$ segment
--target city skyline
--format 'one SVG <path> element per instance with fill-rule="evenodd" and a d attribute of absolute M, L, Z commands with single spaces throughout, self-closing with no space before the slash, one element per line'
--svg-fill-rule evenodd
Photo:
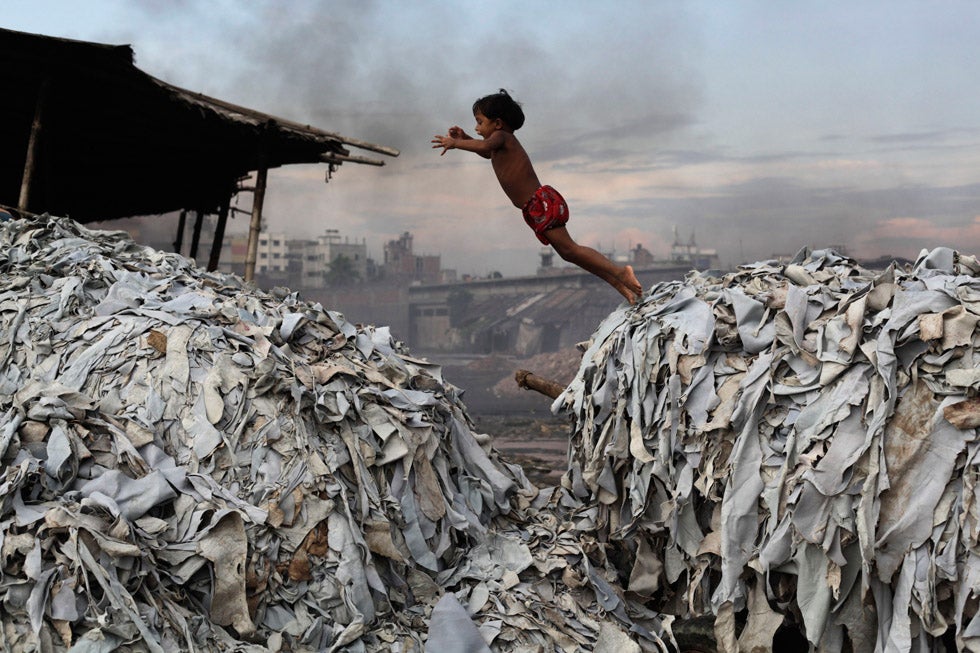
<path fill-rule="evenodd" d="M 335 253 L 353 258 L 361 275 L 360 281 L 383 280 L 386 275 L 380 273 L 389 262 L 389 250 L 401 251 L 417 259 L 428 259 L 426 279 L 415 279 L 424 283 L 452 283 L 476 280 L 557 273 L 582 272 L 579 268 L 561 260 L 550 247 L 539 246 L 536 252 L 537 268 L 529 274 L 507 274 L 495 268 L 481 275 L 442 265 L 443 252 L 415 249 L 415 234 L 405 231 L 395 239 L 373 244 L 368 236 L 356 239 L 335 229 L 326 228 L 321 234 L 310 236 L 291 235 L 288 231 L 271 230 L 265 225 L 259 235 L 256 254 L 255 273 L 261 275 L 286 271 L 287 251 L 291 249 L 296 257 L 302 249 L 316 248 L 318 268 L 308 270 L 309 264 L 303 263 L 302 278 L 326 275 L 329 270 L 328 262 Z M 159 227 L 158 220 L 150 217 L 91 223 L 89 228 L 126 231 L 135 241 L 165 252 L 173 251 L 197 260 L 201 266 L 210 253 L 217 216 L 207 214 L 203 220 L 195 257 L 193 241 L 195 212 L 187 212 L 182 237 Z M 693 233 L 684 239 L 676 231 L 668 256 L 657 257 L 640 243 L 627 250 L 602 250 L 606 257 L 641 268 L 675 266 L 689 263 L 694 269 L 718 268 L 717 251 L 698 243 Z M 225 231 L 218 267 L 220 271 L 243 275 L 248 233 L 245 228 Z M 431 260 L 436 262 L 438 281 L 433 273 Z M 369 266 L 374 266 L 376 275 L 369 274 Z M 317 282 L 308 286 L 321 287 L 323 282 Z"/>

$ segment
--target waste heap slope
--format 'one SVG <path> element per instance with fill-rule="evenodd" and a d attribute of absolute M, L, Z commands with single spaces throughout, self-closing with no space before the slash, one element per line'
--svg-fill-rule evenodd
<path fill-rule="evenodd" d="M 472 427 L 456 388 L 443 380 L 438 367 L 411 357 L 386 329 L 353 325 L 342 316 L 287 292 L 270 294 L 249 287 L 236 277 L 204 272 L 187 259 L 140 246 L 120 232 L 90 231 L 67 219 L 46 217 L 0 223 L 0 556 L 0 649 L 13 651 L 74 650 L 418 651 L 425 641 L 442 651 L 448 641 L 471 650 L 529 650 L 540 646 L 589 651 L 600 636 L 628 642 L 629 620 L 604 618 L 624 605 L 614 592 L 597 597 L 591 577 L 605 569 L 572 570 L 583 557 L 579 542 L 540 507 L 552 497 L 531 487 L 519 467 L 504 463 Z"/>
<path fill-rule="evenodd" d="M 980 651 L 976 596 L 980 591 L 980 444 L 976 435 L 980 419 L 980 281 L 978 260 L 945 248 L 923 253 L 913 267 L 871 272 L 830 250 L 803 251 L 789 264 L 757 263 L 723 276 L 692 272 L 685 280 L 656 285 L 637 306 L 616 310 L 593 334 L 575 380 L 552 406 L 573 416 L 572 462 L 562 482 L 587 507 L 598 537 L 616 547 L 624 587 L 654 610 L 681 618 L 712 614 L 720 650 L 734 650 L 737 626 L 749 619 L 741 633 L 742 650 L 771 645 L 773 633 L 785 621 L 794 621 L 818 650 L 935 650 L 939 636 L 953 630 L 961 645 Z"/>

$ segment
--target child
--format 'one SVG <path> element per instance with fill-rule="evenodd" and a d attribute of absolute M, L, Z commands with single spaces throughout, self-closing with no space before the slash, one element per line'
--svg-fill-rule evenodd
<path fill-rule="evenodd" d="M 522 209 L 524 219 L 544 245 L 550 244 L 562 258 L 605 280 L 623 295 L 633 305 L 642 293 L 642 288 L 631 266 L 617 265 L 595 250 L 578 244 L 570 236 L 565 226 L 569 217 L 567 204 L 560 194 L 550 186 L 540 184 L 528 155 L 513 133 L 524 124 L 524 115 L 520 105 L 502 88 L 499 93 L 486 96 L 476 101 L 473 106 L 477 132 L 483 140 L 473 139 L 457 126 L 451 127 L 445 136 L 436 135 L 432 140 L 433 148 L 443 148 L 442 155 L 450 149 L 460 149 L 472 152 L 489 159 L 503 190 L 515 206 Z"/>

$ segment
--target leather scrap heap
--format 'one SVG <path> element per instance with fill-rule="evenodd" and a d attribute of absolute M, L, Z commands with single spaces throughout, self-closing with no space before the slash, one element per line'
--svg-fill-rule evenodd
<path fill-rule="evenodd" d="M 270 294 L 247 287 L 237 277 L 206 273 L 185 258 L 138 246 L 123 233 L 90 231 L 65 218 L 44 218 L 0 223 L 0 649 L 7 651 L 375 651 L 460 651 L 553 649 L 592 650 L 600 638 L 621 651 L 638 650 L 624 630 L 621 599 L 603 581 L 609 570 L 587 564 L 577 533 L 563 528 L 547 507 L 556 495 L 534 489 L 519 468 L 500 460 L 482 435 L 474 433 L 456 388 L 442 379 L 439 367 L 411 357 L 385 328 L 355 326 L 340 315 L 287 293 Z"/>
<path fill-rule="evenodd" d="M 682 617 L 714 614 L 719 650 L 767 650 L 784 618 L 799 624 L 814 651 L 941 651 L 940 636 L 951 629 L 961 650 L 980 651 L 980 626 L 976 597 L 980 592 L 980 398 L 980 280 L 977 260 L 945 248 L 923 253 L 912 268 L 873 273 L 830 250 L 802 251 L 791 264 L 757 263 L 723 276 L 692 272 L 685 281 L 658 284 L 634 307 L 623 307 L 609 316 L 590 341 L 577 376 L 552 407 L 573 415 L 572 466 L 562 482 L 583 505 L 578 522 L 617 548 L 626 589 L 656 612 Z M 749 619 L 736 641 L 736 617 Z"/>

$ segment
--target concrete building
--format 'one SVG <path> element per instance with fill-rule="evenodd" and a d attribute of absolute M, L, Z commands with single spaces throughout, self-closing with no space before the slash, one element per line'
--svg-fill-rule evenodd
<path fill-rule="evenodd" d="M 413 250 L 413 235 L 409 232 L 404 232 L 398 239 L 389 241 L 384 248 L 384 265 L 383 270 L 386 277 L 391 281 L 400 280 L 418 284 L 437 284 L 442 281 L 441 268 L 441 257 L 437 255 L 416 255 Z"/>
<path fill-rule="evenodd" d="M 226 273 L 236 274 L 240 276 L 244 276 L 245 262 L 247 256 L 248 242 L 247 234 L 235 234 L 225 237 L 223 245 L 223 252 L 221 260 L 219 264 L 219 271 Z"/>
<path fill-rule="evenodd" d="M 637 244 L 634 249 L 631 250 L 630 257 L 631 265 L 635 268 L 644 268 L 653 266 L 656 263 L 654 255 L 648 250 L 643 247 L 642 244 Z"/>
<path fill-rule="evenodd" d="M 341 236 L 337 229 L 328 229 L 314 240 L 306 240 L 296 246 L 303 248 L 297 253 L 301 264 L 301 286 L 305 288 L 323 288 L 326 284 L 332 262 L 341 256 L 348 259 L 358 280 L 365 281 L 371 277 L 370 264 L 367 254 L 366 240 L 351 242 L 349 238 Z"/>
<path fill-rule="evenodd" d="M 678 231 L 675 225 L 674 230 L 674 240 L 671 247 L 670 262 L 677 265 L 688 265 L 696 269 L 709 269 L 718 267 L 719 258 L 716 249 L 701 248 L 697 245 L 693 230 L 688 243 L 682 243 L 679 238 Z"/>
<path fill-rule="evenodd" d="M 281 273 L 288 272 L 288 239 L 285 233 L 279 232 L 270 232 L 262 231 L 259 236 L 256 254 L 256 273 L 267 275 L 274 272 Z"/>

